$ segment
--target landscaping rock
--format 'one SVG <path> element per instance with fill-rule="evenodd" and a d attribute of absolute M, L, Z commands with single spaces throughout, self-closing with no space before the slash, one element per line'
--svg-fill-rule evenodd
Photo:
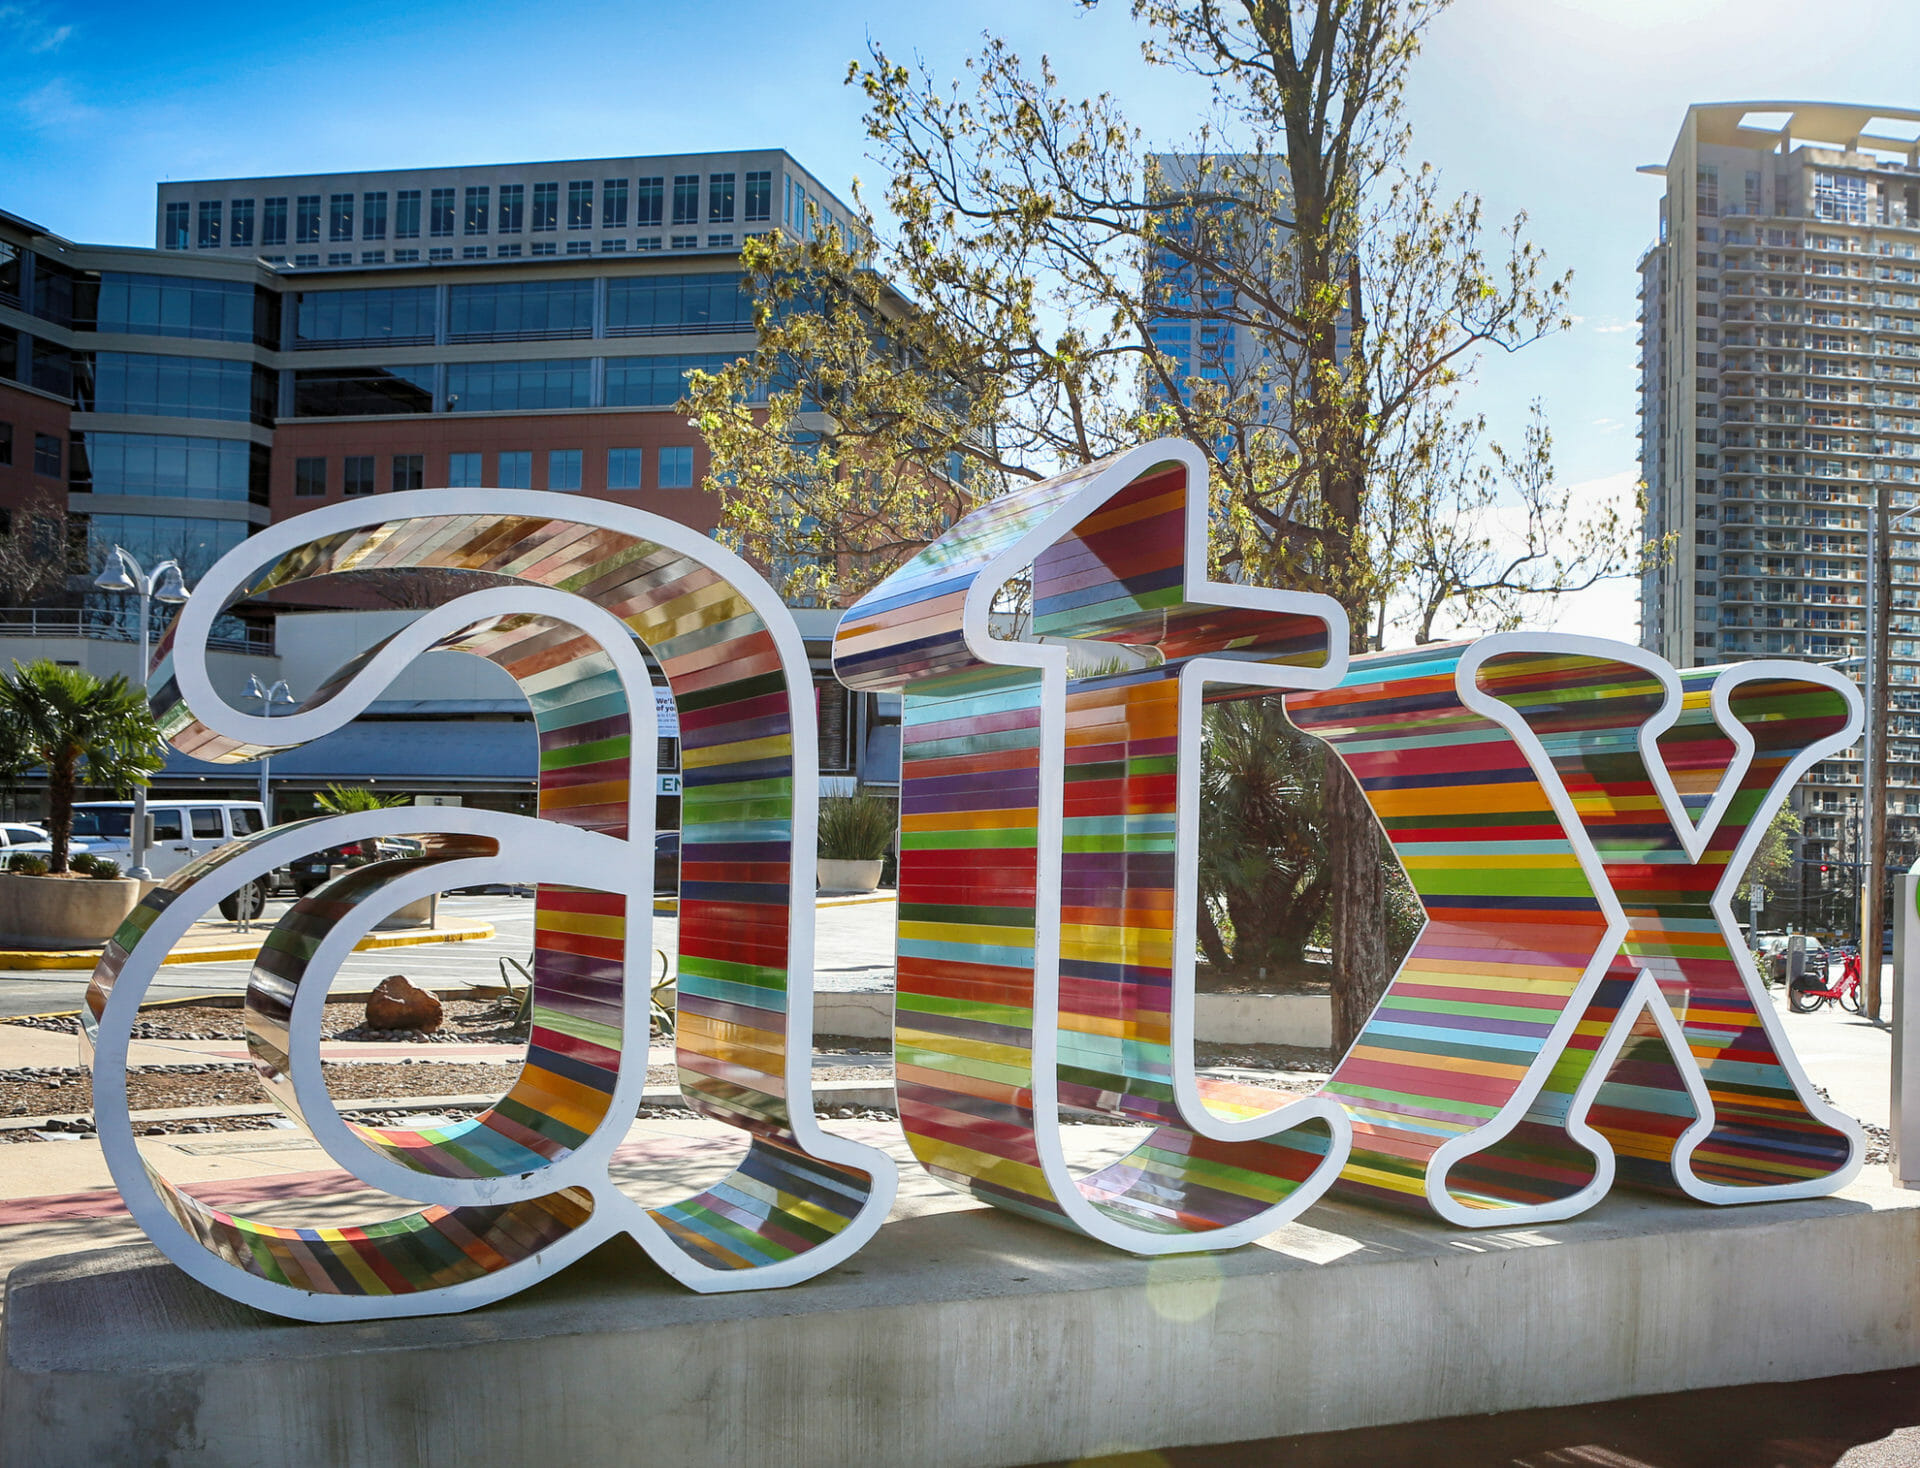
<path fill-rule="evenodd" d="M 369 1028 L 383 1030 L 406 1030 L 429 1031 L 437 1029 L 443 1021 L 443 1010 L 440 1000 L 432 993 L 413 984 L 402 975 L 392 975 L 380 983 L 368 998 L 366 1005 L 366 1021 Z"/>

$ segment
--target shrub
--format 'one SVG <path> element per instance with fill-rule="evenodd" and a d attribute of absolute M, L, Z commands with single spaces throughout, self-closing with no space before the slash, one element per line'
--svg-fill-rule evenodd
<path fill-rule="evenodd" d="M 829 860 L 869 861 L 882 859 L 893 841 L 897 820 L 897 804 L 891 799 L 869 793 L 851 796 L 830 796 L 820 800 L 818 855 Z"/>
<path fill-rule="evenodd" d="M 119 864 L 112 859 L 101 857 L 91 857 L 89 873 L 95 879 L 108 880 L 119 879 L 122 874 Z"/>
<path fill-rule="evenodd" d="M 93 875 L 96 860 L 91 854 L 84 852 L 78 852 L 71 855 L 69 859 L 69 871 L 83 875 Z"/>
<path fill-rule="evenodd" d="M 365 787 L 341 785 L 334 783 L 328 785 L 325 791 L 316 796 L 316 805 L 322 812 L 330 814 L 344 814 L 387 809 L 411 804 L 410 798 L 401 794 L 389 795 L 377 793 Z"/>
<path fill-rule="evenodd" d="M 49 869 L 47 860 L 43 857 L 32 853 L 13 853 L 9 860 L 9 870 L 17 874 L 32 875 L 46 875 Z"/>

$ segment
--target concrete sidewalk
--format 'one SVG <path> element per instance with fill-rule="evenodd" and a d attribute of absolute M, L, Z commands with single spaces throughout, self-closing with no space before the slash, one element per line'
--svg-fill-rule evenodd
<path fill-rule="evenodd" d="M 171 965 L 251 961 L 258 956 L 272 927 L 255 922 L 246 932 L 233 923 L 203 921 L 195 924 L 162 962 Z M 370 933 L 354 946 L 356 953 L 426 944 L 489 940 L 495 935 L 491 923 L 397 929 Z M 33 972 L 52 970 L 91 970 L 97 965 L 105 945 L 91 948 L 67 950 L 0 949 L 0 970 Z"/>

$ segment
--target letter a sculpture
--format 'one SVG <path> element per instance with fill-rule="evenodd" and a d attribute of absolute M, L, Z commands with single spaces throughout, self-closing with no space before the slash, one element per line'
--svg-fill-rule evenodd
<path fill-rule="evenodd" d="M 456 1311 L 519 1291 L 620 1232 L 632 1235 L 663 1269 L 696 1290 L 744 1289 L 803 1280 L 853 1254 L 886 1217 L 897 1179 L 890 1157 L 819 1130 L 810 1097 L 817 756 L 807 660 L 791 618 L 760 576 L 695 530 L 629 508 L 532 492 L 433 490 L 326 508 L 263 532 L 217 563 L 162 645 L 149 687 L 169 740 L 198 759 L 239 762 L 315 739 L 355 717 L 423 651 L 452 648 L 488 659 L 514 678 L 532 706 L 539 745 L 538 818 L 458 808 L 361 813 L 266 830 L 197 861 L 147 897 L 107 947 L 88 995 L 102 1145 L 129 1209 L 161 1249 L 196 1278 L 242 1301 L 290 1317 L 333 1319 Z M 139 1154 L 127 1114 L 124 1067 L 136 1010 L 166 952 L 221 895 L 312 849 L 403 833 L 426 837 L 423 854 L 350 870 L 295 904 L 273 931 L 252 973 L 244 1016 L 253 1061 L 271 1096 L 357 1178 L 425 1207 L 364 1227 L 295 1229 L 230 1215 L 169 1184 Z M 319 1023 L 332 973 L 372 925 L 405 903 L 447 888 L 494 882 L 536 883 L 532 1040 L 513 1090 L 479 1118 L 425 1132 L 349 1124 L 329 1099 L 318 1056 Z M 684 771 L 677 1059 L 682 1088 L 697 1113 L 740 1129 L 749 1145 L 734 1172 L 701 1193 L 647 1209 L 616 1188 L 607 1169 L 642 1100 L 648 1044 L 656 708 L 641 644 L 663 669 L 679 709 Z M 210 684 L 204 649 L 214 617 L 236 600 L 348 570 L 408 575 L 444 600 L 318 691 L 300 712 L 269 721 L 227 709 Z M 491 572 L 466 594 L 460 572 Z"/>
<path fill-rule="evenodd" d="M 1829 668 L 1782 661 L 1679 671 L 1624 643 L 1532 633 L 1349 658 L 1347 618 L 1330 598 L 1208 579 L 1206 459 L 1184 443 L 1148 444 L 982 506 L 845 613 L 834 642 L 834 670 L 850 687 L 903 694 L 896 1069 L 901 1128 L 931 1174 L 973 1197 L 1143 1255 L 1226 1248 L 1267 1234 L 1329 1191 L 1466 1225 L 1535 1223 L 1577 1215 L 1623 1179 L 1713 1204 L 1815 1196 L 1842 1187 L 1861 1166 L 1861 1129 L 1817 1099 L 1792 1054 L 1731 918 L 1732 892 L 1795 779 L 1858 736 L 1859 697 Z M 233 764 L 309 742 L 351 721 L 426 650 L 466 651 L 506 670 L 530 702 L 539 745 L 538 818 L 449 807 L 367 812 L 272 828 L 199 860 L 146 897 L 105 950 L 87 1000 L 100 1140 L 129 1209 L 167 1256 L 212 1288 L 285 1317 L 343 1319 L 458 1311 L 517 1292 L 622 1232 L 683 1284 L 708 1291 L 791 1285 L 850 1257 L 881 1225 L 897 1184 L 890 1157 L 818 1127 L 811 1099 L 813 881 L 817 776 L 807 659 L 793 620 L 756 572 L 701 534 L 625 507 L 522 491 L 434 489 L 323 509 L 263 532 L 217 564 L 160 648 L 149 687 L 167 737 L 195 758 Z M 1197 1073 L 1193 1001 L 1201 719 L 1208 702 L 1270 694 L 1358 780 L 1428 914 L 1427 925 L 1352 1049 L 1318 1093 L 1302 1099 Z M 133 1137 L 124 1071 L 137 1010 L 163 960 L 194 920 L 242 883 L 313 850 L 401 834 L 421 844 L 341 874 L 292 906 L 268 936 L 245 997 L 249 1049 L 268 1094 L 355 1176 L 396 1198 L 379 1222 L 316 1228 L 233 1216 L 167 1181 Z M 396 908 L 435 891 L 485 882 L 536 887 L 533 1037 L 519 1081 L 480 1118 L 424 1131 L 349 1123 L 327 1094 L 317 1044 L 328 983 L 358 940 Z M 669 683 L 682 729 L 684 784 L 676 1060 L 689 1104 L 745 1134 L 734 1172 L 680 1200 L 641 1205 L 613 1181 L 645 1083 L 655 726 L 646 649 Z M 412 577 L 437 604 L 283 718 L 231 710 L 212 689 L 205 650 L 215 619 L 241 598 L 356 570 Z M 1061 1108 L 1150 1124 L 1119 1161 L 1077 1172 L 1064 1154 Z"/>

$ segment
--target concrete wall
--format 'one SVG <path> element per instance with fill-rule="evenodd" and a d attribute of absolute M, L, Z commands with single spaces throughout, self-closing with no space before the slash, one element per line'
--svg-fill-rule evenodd
<path fill-rule="evenodd" d="M 1332 1046 L 1331 997 L 1324 995 L 1257 995 L 1203 994 L 1195 996 L 1195 1030 L 1201 1040 L 1325 1048 Z"/>
<path fill-rule="evenodd" d="M 1575 1223 L 1476 1234 L 1326 1203 L 1260 1245 L 1213 1257 L 1135 1260 L 1008 1215 L 972 1208 L 891 1222 L 849 1267 L 789 1291 L 699 1296 L 668 1283 L 629 1246 L 610 1245 L 530 1292 L 462 1317 L 333 1325 L 290 1325 L 222 1301 L 141 1247 L 46 1260 L 18 1268 L 9 1280 L 0 1391 L 0 1460 L 46 1468 L 137 1461 L 150 1465 L 511 1465 L 838 1468 L 851 1464 L 991 1468 L 1185 1444 L 1225 1442 L 1907 1366 L 1920 1361 L 1920 1206 L 1876 1180 L 1824 1201 L 1720 1209 L 1617 1197 Z"/>
<path fill-rule="evenodd" d="M 280 676 L 286 679 L 298 697 L 306 697 L 347 661 L 404 627 L 420 614 L 412 611 L 392 611 L 304 613 L 282 615 L 277 621 L 276 640 Z M 416 661 L 403 680 L 380 696 L 384 700 L 509 700 L 522 707 L 525 702 L 513 680 L 501 669 L 469 653 L 431 653 Z"/>
<path fill-rule="evenodd" d="M 145 676 L 138 667 L 138 646 L 131 641 L 112 641 L 76 636 L 16 636 L 0 634 L 0 668 L 10 667 L 13 661 L 29 662 L 41 658 L 74 664 L 102 679 L 117 673 L 139 682 Z M 214 651 L 208 657 L 209 672 L 217 691 L 243 708 L 250 706 L 241 700 L 250 672 L 269 682 L 280 676 L 278 658 Z"/>

